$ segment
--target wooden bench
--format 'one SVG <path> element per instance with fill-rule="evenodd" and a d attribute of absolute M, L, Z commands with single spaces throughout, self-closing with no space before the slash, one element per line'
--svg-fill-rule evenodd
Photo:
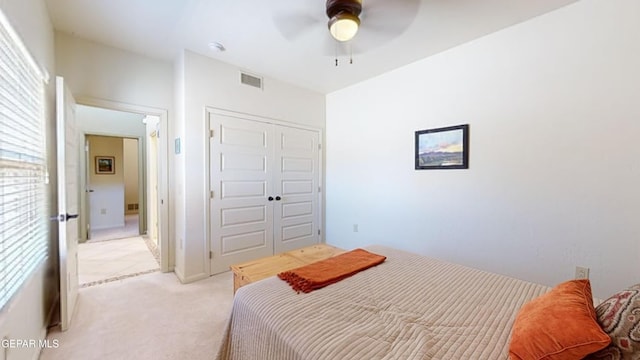
<path fill-rule="evenodd" d="M 343 253 L 346 251 L 326 244 L 315 245 L 259 259 L 233 265 L 230 267 L 234 275 L 234 293 L 242 286 L 276 275 L 281 272 L 296 268 L 321 260 Z"/>

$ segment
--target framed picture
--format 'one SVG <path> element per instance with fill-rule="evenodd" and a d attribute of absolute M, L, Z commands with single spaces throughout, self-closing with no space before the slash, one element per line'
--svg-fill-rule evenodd
<path fill-rule="evenodd" d="M 95 156 L 95 174 L 115 174 L 115 158 L 112 156 Z"/>
<path fill-rule="evenodd" d="M 415 169 L 468 169 L 469 137 L 469 124 L 462 125 L 424 130 L 415 132 Z"/>

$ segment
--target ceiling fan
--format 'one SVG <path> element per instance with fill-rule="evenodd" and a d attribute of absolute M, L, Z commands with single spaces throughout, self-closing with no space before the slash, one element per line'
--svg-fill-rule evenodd
<path fill-rule="evenodd" d="M 326 0 L 323 13 L 318 4 L 319 0 L 312 1 L 286 0 L 288 2 L 293 1 L 297 4 L 290 4 L 282 13 L 278 12 L 274 17 L 275 25 L 285 38 L 292 42 L 299 41 L 302 37 L 307 41 L 316 41 L 327 55 L 337 55 L 338 52 L 363 53 L 387 42 L 403 33 L 413 21 L 417 13 L 421 0 Z"/>

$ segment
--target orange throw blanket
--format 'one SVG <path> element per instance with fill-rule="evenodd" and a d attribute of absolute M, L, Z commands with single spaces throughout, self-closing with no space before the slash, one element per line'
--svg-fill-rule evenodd
<path fill-rule="evenodd" d="M 361 271 L 379 264 L 385 261 L 386 257 L 372 253 L 362 249 L 356 249 L 345 253 L 323 260 L 288 271 L 282 272 L 278 274 L 279 278 L 288 282 L 295 291 L 307 293 L 334 283 L 351 276 Z"/>

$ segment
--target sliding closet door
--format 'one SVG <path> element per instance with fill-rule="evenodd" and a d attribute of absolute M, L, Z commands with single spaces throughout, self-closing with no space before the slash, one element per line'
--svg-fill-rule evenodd
<path fill-rule="evenodd" d="M 274 187 L 278 201 L 274 203 L 274 238 L 275 254 L 296 249 L 318 243 L 320 238 L 319 231 L 319 132 L 283 126 L 275 126 L 275 159 L 273 179 Z"/>
<path fill-rule="evenodd" d="M 230 265 L 273 254 L 273 201 L 267 200 L 272 192 L 272 180 L 273 132 L 272 125 L 219 114 L 210 114 L 210 187 L 211 191 L 210 206 L 210 214 L 212 265 L 212 274 L 228 271 Z"/>

